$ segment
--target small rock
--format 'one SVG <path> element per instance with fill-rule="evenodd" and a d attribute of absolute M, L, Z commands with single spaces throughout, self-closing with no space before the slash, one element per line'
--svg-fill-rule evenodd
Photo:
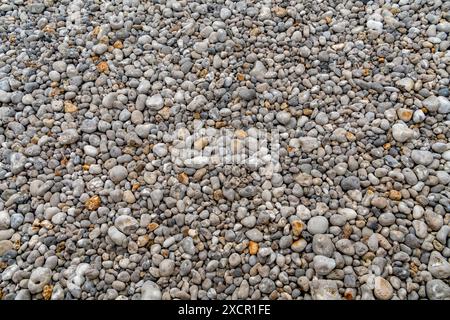
<path fill-rule="evenodd" d="M 407 141 L 411 139 L 414 135 L 414 131 L 404 124 L 402 123 L 397 123 L 392 126 L 392 135 L 395 140 L 402 143 Z"/>
<path fill-rule="evenodd" d="M 427 166 L 433 162 L 433 155 L 432 153 L 428 151 L 418 150 L 412 150 L 411 155 L 411 159 L 417 164 Z"/>
<path fill-rule="evenodd" d="M 410 78 L 404 78 L 399 80 L 396 83 L 397 86 L 406 91 L 409 92 L 413 90 L 415 82 Z M 382 28 L 382 23 L 381 25 L 381 30 Z"/>
<path fill-rule="evenodd" d="M 322 276 L 327 275 L 336 267 L 336 263 L 334 259 L 319 255 L 316 255 L 313 260 L 314 265 L 314 269 L 317 275 Z"/>
<path fill-rule="evenodd" d="M 344 191 L 353 190 L 358 190 L 361 188 L 360 185 L 360 181 L 358 177 L 354 176 L 348 176 L 350 177 L 346 177 L 341 180 L 341 186 Z"/>
<path fill-rule="evenodd" d="M 161 300 L 162 298 L 162 293 L 160 287 L 154 282 L 149 280 L 143 283 L 141 290 L 141 300 Z"/>
<path fill-rule="evenodd" d="M 437 279 L 433 279 L 433 280 L 428 281 L 426 285 L 426 291 L 427 295 L 430 300 L 449 300 L 450 298 L 450 288 L 446 283 L 441 280 Z"/>
<path fill-rule="evenodd" d="M 440 104 L 439 99 L 435 96 L 431 96 L 422 101 L 423 106 L 430 112 L 437 112 Z"/>
<path fill-rule="evenodd" d="M 307 224 L 307 230 L 312 234 L 321 234 L 326 233 L 329 224 L 327 219 L 325 217 L 321 216 L 315 216 L 310 219 Z"/>
<path fill-rule="evenodd" d="M 117 217 L 114 223 L 115 227 L 122 232 L 127 235 L 129 235 L 139 228 L 139 222 L 133 217 L 126 215 L 122 215 L 118 217 Z"/>
<path fill-rule="evenodd" d="M 434 277 L 440 279 L 446 279 L 450 278 L 450 264 L 439 252 L 435 251 L 431 252 L 431 253 L 428 265 L 428 270 L 433 276 Z"/>
<path fill-rule="evenodd" d="M 121 232 L 114 226 L 113 226 L 108 229 L 108 235 L 115 244 L 119 246 L 122 246 L 125 242 L 127 238 L 126 235 Z"/>
<path fill-rule="evenodd" d="M 187 106 L 187 110 L 193 112 L 201 110 L 207 103 L 207 100 L 205 96 L 201 95 L 196 95 L 192 100 Z"/>
<path fill-rule="evenodd" d="M 375 279 L 374 288 L 374 294 L 377 299 L 384 300 L 390 300 L 393 296 L 394 291 L 390 283 L 385 279 L 379 276 L 378 275 Z"/>
<path fill-rule="evenodd" d="M 250 229 L 252 230 L 248 230 L 245 234 L 251 241 L 257 242 L 261 242 L 263 239 L 263 234 L 257 229 Z"/>
<path fill-rule="evenodd" d="M 44 286 L 50 283 L 52 272 L 49 268 L 37 267 L 37 268 L 33 270 L 30 276 L 30 278 L 28 282 L 28 288 L 31 294 L 41 293 L 44 288 Z"/>
<path fill-rule="evenodd" d="M 172 260 L 168 259 L 164 259 L 159 265 L 159 270 L 160 276 L 165 277 L 171 276 L 173 273 L 175 269 L 175 262 Z"/>
<path fill-rule="evenodd" d="M 117 184 L 126 179 L 128 175 L 128 172 L 126 168 L 120 165 L 116 166 L 115 166 L 109 170 L 109 176 L 112 181 Z"/>
<path fill-rule="evenodd" d="M 157 111 L 163 108 L 164 104 L 164 101 L 161 95 L 159 94 L 157 94 L 150 97 L 148 97 L 145 103 L 148 108 L 153 111 Z"/>

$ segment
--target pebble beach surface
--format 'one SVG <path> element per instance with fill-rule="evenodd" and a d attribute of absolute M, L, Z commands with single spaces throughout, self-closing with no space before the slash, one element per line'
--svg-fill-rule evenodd
<path fill-rule="evenodd" d="M 0 300 L 46 299 L 155 300 L 189 299 L 388 300 L 450 299 L 450 92 L 450 1 L 438 0 L 301 0 L 297 1 L 77 0 L 0 0 Z"/>

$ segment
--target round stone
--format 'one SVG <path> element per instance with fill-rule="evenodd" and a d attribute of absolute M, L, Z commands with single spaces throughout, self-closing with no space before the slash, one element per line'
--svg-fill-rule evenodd
<path fill-rule="evenodd" d="M 109 170 L 109 176 L 111 180 L 115 183 L 119 183 L 127 178 L 128 174 L 128 172 L 126 168 L 124 166 L 118 165 L 119 166 L 115 166 Z"/>
<path fill-rule="evenodd" d="M 307 231 L 314 235 L 317 234 L 321 234 L 326 233 L 329 223 L 327 219 L 325 217 L 321 216 L 315 216 L 310 219 L 307 224 Z"/>
<path fill-rule="evenodd" d="M 374 294 L 377 299 L 384 300 L 390 300 L 393 296 L 394 291 L 390 283 L 385 279 L 379 276 L 378 275 L 375 279 L 374 288 Z"/>
<path fill-rule="evenodd" d="M 175 269 L 175 263 L 173 260 L 167 259 L 163 259 L 159 265 L 159 272 L 161 277 L 168 277 L 172 275 Z"/>

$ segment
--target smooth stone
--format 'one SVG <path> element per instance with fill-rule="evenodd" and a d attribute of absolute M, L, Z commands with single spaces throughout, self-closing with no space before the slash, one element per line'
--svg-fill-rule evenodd
<path fill-rule="evenodd" d="M 0 240 L 0 257 L 4 255 L 7 252 L 13 249 L 14 247 L 14 243 L 9 240 Z"/>
<path fill-rule="evenodd" d="M 313 252 L 317 255 L 320 255 L 328 257 L 332 257 L 333 254 L 335 250 L 334 244 L 329 236 L 324 234 L 315 234 L 313 238 L 312 245 Z"/>
<path fill-rule="evenodd" d="M 161 261 L 159 265 L 159 272 L 161 277 L 168 277 L 172 275 L 175 269 L 175 263 L 173 260 L 167 259 L 165 259 Z"/>
<path fill-rule="evenodd" d="M 263 82 L 264 80 L 265 74 L 267 73 L 267 69 L 264 64 L 260 61 L 256 61 L 253 68 L 250 72 L 249 74 L 254 77 L 259 81 Z"/>
<path fill-rule="evenodd" d="M 160 94 L 157 94 L 147 98 L 145 103 L 148 108 L 153 111 L 157 111 L 163 108 L 164 104 L 164 100 Z"/>
<path fill-rule="evenodd" d="M 96 157 L 98 155 L 98 151 L 97 148 L 89 145 L 87 145 L 83 147 L 84 153 L 88 156 L 92 157 Z"/>
<path fill-rule="evenodd" d="M 66 129 L 66 130 L 62 132 L 62 133 L 58 138 L 58 142 L 62 144 L 63 145 L 69 145 L 74 143 L 78 141 L 79 137 L 79 135 L 76 129 Z"/>
<path fill-rule="evenodd" d="M 428 264 L 428 270 L 433 276 L 434 277 L 440 279 L 449 279 L 450 277 L 450 264 L 439 252 L 435 251 L 432 251 L 430 257 Z"/>
<path fill-rule="evenodd" d="M 359 189 L 361 188 L 359 178 L 355 176 L 348 176 L 350 177 L 346 177 L 341 180 L 341 186 L 344 191 Z"/>
<path fill-rule="evenodd" d="M 245 234 L 251 241 L 257 242 L 261 242 L 263 239 L 263 234 L 257 229 L 250 229 L 252 230 L 248 230 Z"/>
<path fill-rule="evenodd" d="M 279 112 L 278 112 L 276 116 L 277 121 L 282 124 L 285 125 L 289 123 L 291 118 L 291 114 L 287 112 L 283 111 Z"/>
<path fill-rule="evenodd" d="M 300 137 L 298 140 L 302 151 L 308 153 L 309 153 L 320 147 L 321 145 L 320 141 L 316 138 L 310 137 Z"/>
<path fill-rule="evenodd" d="M 413 90 L 414 86 L 414 81 L 410 78 L 405 78 L 398 80 L 396 83 L 397 86 L 404 90 L 409 92 Z M 382 29 L 382 24 L 381 27 Z"/>
<path fill-rule="evenodd" d="M 111 226 L 108 230 L 108 235 L 111 239 L 116 245 L 121 246 L 123 245 L 127 238 L 126 235 L 119 231 L 115 226 Z"/>
<path fill-rule="evenodd" d="M 342 299 L 339 292 L 336 281 L 332 280 L 318 279 L 313 279 L 310 285 L 311 289 L 312 300 L 340 300 Z"/>
<path fill-rule="evenodd" d="M 141 290 L 141 300 L 161 300 L 162 298 L 162 293 L 160 287 L 154 282 L 149 280 L 143 283 Z"/>
<path fill-rule="evenodd" d="M 265 294 L 269 294 L 275 290 L 276 288 L 274 281 L 269 278 L 266 278 L 262 279 L 258 287 L 261 292 Z"/>
<path fill-rule="evenodd" d="M 375 279 L 374 286 L 374 294 L 377 299 L 384 300 L 390 300 L 393 296 L 394 291 L 390 283 L 385 279 L 379 276 L 378 275 Z"/>
<path fill-rule="evenodd" d="M 38 293 L 42 291 L 45 285 L 47 285 L 50 281 L 52 276 L 52 272 L 49 268 L 37 267 L 37 268 L 33 270 L 30 276 L 30 278 L 28 282 L 28 288 L 30 292 L 30 293 L 34 294 Z"/>
<path fill-rule="evenodd" d="M 392 126 L 392 135 L 395 140 L 402 143 L 407 141 L 411 139 L 412 138 L 414 134 L 414 130 L 411 129 L 406 125 L 402 123 L 397 123 Z"/>
<path fill-rule="evenodd" d="M 8 211 L 4 210 L 2 211 L 0 211 L 0 230 L 8 229 L 10 227 L 11 219 L 9 214 Z"/>
<path fill-rule="evenodd" d="M 433 161 L 433 155 L 430 151 L 416 150 L 412 150 L 411 153 L 411 159 L 417 164 L 423 165 L 426 166 L 432 163 Z"/>
<path fill-rule="evenodd" d="M 439 279 L 434 279 L 429 281 L 428 281 L 426 285 L 426 291 L 427 295 L 430 300 L 449 300 L 450 298 L 450 287 L 443 281 Z"/>
<path fill-rule="evenodd" d="M 109 170 L 109 176 L 112 181 L 117 184 L 124 180 L 128 177 L 128 172 L 126 168 L 124 166 L 118 165 L 119 166 L 115 166 Z"/>
<path fill-rule="evenodd" d="M 307 224 L 307 231 L 314 235 L 317 234 L 321 234 L 326 233 L 329 224 L 327 219 L 325 217 L 321 216 L 315 216 L 310 219 Z"/>
<path fill-rule="evenodd" d="M 159 144 L 155 144 L 152 150 L 153 150 L 154 155 L 155 154 L 159 157 L 163 157 L 167 155 L 168 151 L 166 145 L 163 143 L 157 143 Z"/>
<path fill-rule="evenodd" d="M 383 31 L 383 23 L 379 21 L 372 20 L 368 20 L 367 23 L 367 27 L 372 30 L 376 31 L 380 33 Z"/>
<path fill-rule="evenodd" d="M 313 260 L 314 268 L 315 271 L 317 275 L 322 276 L 327 275 L 336 267 L 336 263 L 334 259 L 324 256 L 316 255 Z"/>
<path fill-rule="evenodd" d="M 439 103 L 439 107 L 437 112 L 442 114 L 446 114 L 450 113 L 450 103 L 449 99 L 441 96 L 439 98 L 438 96 Z"/>
<path fill-rule="evenodd" d="M 437 112 L 440 105 L 439 99 L 435 96 L 431 96 L 422 101 L 423 106 L 429 111 L 432 112 Z"/>
<path fill-rule="evenodd" d="M 192 100 L 187 106 L 187 110 L 193 112 L 198 111 L 203 108 L 207 104 L 207 100 L 205 96 L 201 95 L 196 95 Z"/>
<path fill-rule="evenodd" d="M 238 89 L 238 94 L 240 98 L 246 101 L 248 101 L 252 100 L 256 98 L 256 91 L 253 89 L 249 89 L 245 87 L 242 87 Z"/>
<path fill-rule="evenodd" d="M 121 215 L 116 218 L 116 219 L 114 223 L 115 227 L 123 233 L 127 235 L 131 234 L 139 228 L 139 222 L 133 217 L 126 215 Z"/>
<path fill-rule="evenodd" d="M 186 237 L 182 240 L 181 245 L 182 249 L 183 247 L 184 252 L 188 254 L 193 255 L 196 253 L 196 250 L 194 242 L 192 238 L 190 237 Z"/>

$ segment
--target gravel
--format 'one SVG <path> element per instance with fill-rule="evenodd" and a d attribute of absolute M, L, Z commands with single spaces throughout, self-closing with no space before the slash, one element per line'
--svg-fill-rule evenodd
<path fill-rule="evenodd" d="M 209 300 L 245 299 L 296 300 L 389 300 L 450 299 L 450 55 L 450 1 L 379 1 L 205 1 L 141 1 L 133 0 L 91 1 L 4 1 L 0 5 L 0 240 L 0 299 L 9 300 Z"/>

